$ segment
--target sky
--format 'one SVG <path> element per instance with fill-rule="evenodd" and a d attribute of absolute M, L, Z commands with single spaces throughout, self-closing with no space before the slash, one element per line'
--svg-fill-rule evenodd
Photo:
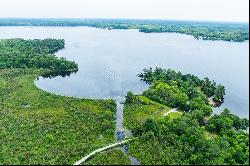
<path fill-rule="evenodd" d="M 249 22 L 249 0 L 0 0 L 0 17 L 17 18 L 89 18 L 115 18 L 150 19 L 184 20 L 194 20 L 217 21 L 242 22 Z"/>

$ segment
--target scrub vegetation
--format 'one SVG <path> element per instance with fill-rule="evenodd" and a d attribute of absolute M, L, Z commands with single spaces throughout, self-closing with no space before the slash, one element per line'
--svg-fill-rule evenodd
<path fill-rule="evenodd" d="M 43 91 L 39 89 L 34 85 L 34 81 L 37 77 L 46 73 L 60 72 L 77 70 L 77 65 L 73 62 L 66 61 L 65 59 L 60 59 L 52 54 L 64 47 L 64 41 L 55 39 L 35 40 L 9 39 L 0 41 L 0 46 L 1 50 L 0 57 L 0 137 L 1 144 L 0 149 L 0 164 L 72 164 L 89 153 L 114 141 L 115 129 L 115 119 L 116 105 L 113 100 L 98 100 L 80 99 L 72 97 L 66 97 L 54 95 Z"/>
<path fill-rule="evenodd" d="M 113 150 L 106 151 L 99 154 L 98 154 L 91 159 L 85 162 L 84 165 L 131 165 L 131 163 L 129 159 L 121 150 L 117 149 L 111 149 Z"/>

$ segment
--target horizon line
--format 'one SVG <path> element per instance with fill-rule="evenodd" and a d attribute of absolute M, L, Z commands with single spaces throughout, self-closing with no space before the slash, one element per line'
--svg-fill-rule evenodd
<path fill-rule="evenodd" d="M 96 20 L 100 19 L 109 20 L 153 20 L 170 21 L 178 21 L 195 22 L 210 22 L 227 23 L 242 23 L 249 24 L 249 21 L 232 21 L 214 20 L 195 20 L 189 19 L 191 20 L 179 19 L 174 19 L 156 18 L 111 18 L 105 17 L 107 18 L 87 17 L 72 17 L 68 18 L 62 17 L 0 17 L 0 19 L 38 19 L 36 20 L 43 19 L 63 19 L 67 20 L 80 19 L 89 19 Z"/>

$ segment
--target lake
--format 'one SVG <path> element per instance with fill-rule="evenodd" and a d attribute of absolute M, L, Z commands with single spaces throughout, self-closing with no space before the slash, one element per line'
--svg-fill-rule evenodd
<path fill-rule="evenodd" d="M 110 30 L 85 27 L 0 27 L 0 38 L 16 38 L 33 39 L 58 38 L 65 39 L 66 44 L 64 49 L 55 54 L 60 57 L 65 57 L 69 60 L 73 60 L 78 63 L 79 67 L 78 72 L 65 77 L 58 76 L 52 79 L 39 77 L 35 82 L 36 86 L 46 91 L 61 95 L 90 98 L 111 98 L 124 97 L 129 90 L 135 93 L 140 93 L 147 87 L 136 75 L 141 72 L 144 68 L 155 67 L 170 68 L 185 73 L 190 73 L 198 76 L 202 78 L 207 77 L 225 86 L 226 90 L 225 102 L 220 107 L 215 109 L 215 114 L 224 108 L 228 108 L 234 113 L 242 117 L 249 117 L 249 42 L 238 43 L 234 42 L 196 40 L 192 36 L 173 33 L 141 33 L 136 30 Z"/>

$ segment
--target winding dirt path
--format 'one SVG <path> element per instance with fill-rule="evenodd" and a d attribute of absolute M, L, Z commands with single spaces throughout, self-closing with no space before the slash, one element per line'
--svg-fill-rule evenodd
<path fill-rule="evenodd" d="M 75 163 L 72 165 L 79 165 L 83 163 L 88 159 L 96 154 L 106 150 L 109 149 L 125 144 L 128 142 L 133 140 L 134 139 L 129 139 L 127 140 L 126 140 L 119 142 L 109 145 L 106 146 L 98 149 L 92 152 L 86 156 L 79 160 Z"/>

